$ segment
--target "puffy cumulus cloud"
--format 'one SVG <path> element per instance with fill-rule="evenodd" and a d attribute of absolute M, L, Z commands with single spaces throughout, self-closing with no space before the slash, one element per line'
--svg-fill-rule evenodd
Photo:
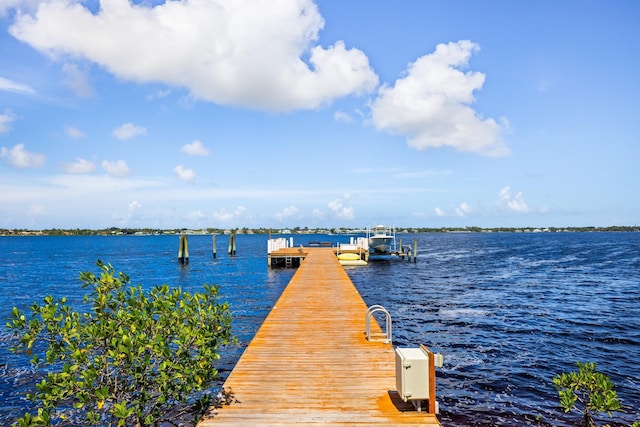
<path fill-rule="evenodd" d="M 462 202 L 459 206 L 453 208 L 452 212 L 448 213 L 444 210 L 437 206 L 434 210 L 435 215 L 439 217 L 445 217 L 452 216 L 461 217 L 465 217 L 474 213 L 474 209 L 466 202 Z"/>
<path fill-rule="evenodd" d="M 275 214 L 275 218 L 280 221 L 298 214 L 299 210 L 296 206 L 290 206 L 285 208 L 281 211 Z"/>
<path fill-rule="evenodd" d="M 5 110 L 5 112 L 0 114 L 0 135 L 5 133 L 11 130 L 11 126 L 14 121 L 15 121 L 16 117 L 11 111 L 7 110 Z"/>
<path fill-rule="evenodd" d="M 134 220 L 139 217 L 142 209 L 142 205 L 138 200 L 134 200 L 129 203 L 125 212 L 123 213 L 119 213 L 117 212 L 112 215 L 112 219 L 116 221 L 122 225 L 126 225 L 130 223 L 130 221 Z"/>
<path fill-rule="evenodd" d="M 110 161 L 106 160 L 102 162 L 102 167 L 109 176 L 120 178 L 125 177 L 131 175 L 132 171 L 124 160 Z"/>
<path fill-rule="evenodd" d="M 73 139 L 80 139 L 86 137 L 86 135 L 84 132 L 77 128 L 72 126 L 68 126 L 66 127 L 65 128 L 65 132 L 67 136 Z"/>
<path fill-rule="evenodd" d="M 512 197 L 511 192 L 509 185 L 500 190 L 499 197 L 497 204 L 500 208 L 509 210 L 510 211 L 518 213 L 526 213 L 530 211 L 530 210 L 527 204 L 524 200 L 522 192 L 517 193 Z"/>
<path fill-rule="evenodd" d="M 460 217 L 464 217 L 472 213 L 474 211 L 473 210 L 470 205 L 469 206 L 466 202 L 462 202 L 459 206 L 454 209 L 454 212 L 456 216 Z"/>
<path fill-rule="evenodd" d="M 195 139 L 192 143 L 186 144 L 181 147 L 180 151 L 187 154 L 197 156 L 206 156 L 210 154 L 210 151 L 203 145 L 201 141 Z"/>
<path fill-rule="evenodd" d="M 22 84 L 0 76 L 0 90 L 5 91 L 17 93 L 30 95 L 35 94 L 35 90 L 28 85 Z M 2 16 L 1 10 L 2 8 L 0 4 L 0 16 Z M 2 0 L 0 0 L 1 5 Z"/>
<path fill-rule="evenodd" d="M 119 78 L 140 82 L 162 82 L 169 85 L 187 88 L 193 97 L 221 104 L 240 106 L 269 111 L 287 111 L 297 109 L 313 109 L 327 104 L 340 97 L 373 91 L 379 82 L 364 53 L 339 41 L 326 48 L 317 44 L 318 34 L 325 24 L 316 4 L 311 0 L 201 0 L 133 3 L 119 0 L 102 0 L 98 11 L 94 13 L 81 3 L 64 0 L 44 0 L 35 14 L 18 14 L 10 30 L 12 36 L 47 54 L 77 57 L 101 65 Z"/>
<path fill-rule="evenodd" d="M 24 144 L 17 144 L 12 148 L 0 147 L 0 158 L 4 158 L 7 163 L 16 168 L 23 169 L 41 167 L 45 162 L 45 157 L 43 154 L 30 152 L 26 150 Z"/>
<path fill-rule="evenodd" d="M 200 210 L 195 210 L 197 211 L 190 211 L 190 212 L 186 214 L 186 218 L 190 221 L 201 221 L 199 220 L 205 219 L 206 215 Z"/>
<path fill-rule="evenodd" d="M 333 216 L 339 219 L 343 219 L 347 220 L 355 218 L 355 212 L 353 207 L 345 206 L 343 199 L 336 199 L 329 202 L 328 206 Z M 347 195 L 345 198 L 346 199 L 350 198 Z"/>
<path fill-rule="evenodd" d="M 174 168 L 174 172 L 177 174 L 179 179 L 186 182 L 191 182 L 195 180 L 196 174 L 192 169 L 186 169 L 183 165 L 179 165 Z"/>
<path fill-rule="evenodd" d="M 485 79 L 484 74 L 477 72 L 463 72 L 473 52 L 479 49 L 478 45 L 466 40 L 444 44 L 439 44 L 434 52 L 419 58 L 409 66 L 405 75 L 397 80 L 393 86 L 384 85 L 379 90 L 377 98 L 371 104 L 371 121 L 376 128 L 394 134 L 407 136 L 408 145 L 419 150 L 435 147 L 449 146 L 463 152 L 471 152 L 492 156 L 501 156 L 509 154 L 509 150 L 501 136 L 505 129 L 492 118 L 484 119 L 470 106 L 474 101 L 474 91 L 481 89 Z"/>
<path fill-rule="evenodd" d="M 242 206 L 238 206 L 234 211 L 230 212 L 223 209 L 214 211 L 212 216 L 216 220 L 222 222 L 229 222 L 237 219 L 243 216 L 246 209 Z"/>
<path fill-rule="evenodd" d="M 62 163 L 61 168 L 65 173 L 74 174 L 84 174 L 92 172 L 95 170 L 96 166 L 93 162 L 82 158 L 77 158 L 75 162 L 71 163 Z"/>
<path fill-rule="evenodd" d="M 128 140 L 133 138 L 137 136 L 142 136 L 147 134 L 147 130 L 145 127 L 137 125 L 130 123 L 126 123 L 113 130 L 113 136 L 120 140 Z"/>

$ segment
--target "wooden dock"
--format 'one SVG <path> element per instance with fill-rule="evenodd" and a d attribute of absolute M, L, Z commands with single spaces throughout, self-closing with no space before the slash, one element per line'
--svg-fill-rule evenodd
<path fill-rule="evenodd" d="M 441 426 L 436 415 L 416 411 L 411 403 L 404 403 L 396 391 L 395 378 L 395 351 L 391 344 L 366 340 L 365 335 L 366 305 L 337 259 L 332 248 L 304 248 L 304 260 L 224 384 L 226 402 L 211 409 L 209 416 L 199 423 L 199 427 L 228 426 L 286 426 L 295 424 L 367 426 L 374 425 L 392 425 Z"/>

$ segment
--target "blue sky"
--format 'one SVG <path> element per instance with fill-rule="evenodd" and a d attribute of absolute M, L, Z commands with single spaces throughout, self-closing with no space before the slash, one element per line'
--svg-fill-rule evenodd
<path fill-rule="evenodd" d="M 640 225 L 639 168 L 640 70 L 640 1 L 456 1 L 208 0 L 127 2 L 123 0 L 0 0 L 0 228 L 207 227 L 365 227 L 380 223 L 403 227 Z"/>

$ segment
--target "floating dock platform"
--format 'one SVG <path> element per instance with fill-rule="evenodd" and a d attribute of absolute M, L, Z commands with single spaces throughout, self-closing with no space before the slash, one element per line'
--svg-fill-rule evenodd
<path fill-rule="evenodd" d="M 360 266 L 367 265 L 370 260 L 381 260 L 398 259 L 411 261 L 413 255 L 413 262 L 416 262 L 417 248 L 417 244 L 415 238 L 413 249 L 408 245 L 403 246 L 400 238 L 400 245 L 384 253 L 370 252 L 366 238 L 358 237 L 360 238 L 354 239 L 348 244 L 338 244 L 334 247 L 332 242 L 311 242 L 308 248 L 301 245 L 297 247 L 293 245 L 293 238 L 283 238 L 269 239 L 267 248 L 268 256 L 268 263 L 269 267 L 278 268 L 298 268 L 307 256 L 309 249 L 324 248 L 331 248 L 338 259 L 341 265 L 349 266 Z"/>
<path fill-rule="evenodd" d="M 292 248 L 294 257 L 300 261 L 300 266 L 223 385 L 223 401 L 212 409 L 207 418 L 199 422 L 199 427 L 232 426 L 261 426 L 326 425 L 360 426 L 383 425 L 387 426 L 408 425 L 432 427 L 441 426 L 436 414 L 417 411 L 412 403 L 403 401 L 396 389 L 396 356 L 392 343 L 367 339 L 365 331 L 369 322 L 367 306 L 339 262 L 333 248 Z M 374 322 L 375 333 L 382 333 L 378 323 Z"/>

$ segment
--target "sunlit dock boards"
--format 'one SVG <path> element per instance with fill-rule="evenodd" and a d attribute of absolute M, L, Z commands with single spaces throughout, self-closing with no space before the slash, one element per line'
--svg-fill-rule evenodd
<path fill-rule="evenodd" d="M 224 384 L 229 403 L 213 409 L 210 418 L 199 423 L 201 427 L 225 425 L 264 426 L 303 424 L 328 425 L 402 425 L 441 426 L 435 414 L 415 411 L 412 404 L 403 402 L 395 390 L 395 353 L 391 344 L 366 340 L 365 336 L 367 307 L 337 259 L 332 248 L 301 248 L 306 257 Z"/>

